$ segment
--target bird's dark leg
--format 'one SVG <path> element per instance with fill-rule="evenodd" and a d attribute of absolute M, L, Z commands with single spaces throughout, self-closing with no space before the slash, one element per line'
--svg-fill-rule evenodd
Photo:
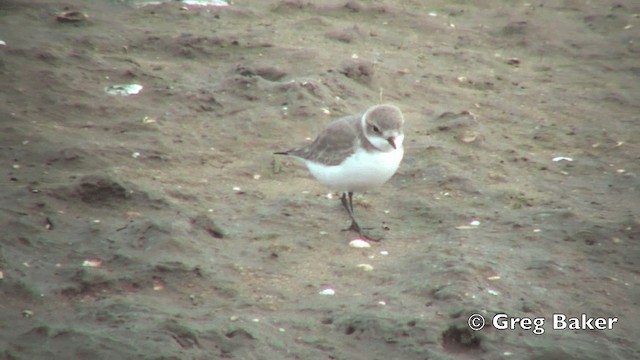
<path fill-rule="evenodd" d="M 379 236 L 373 236 L 372 234 L 368 234 L 365 230 L 367 229 L 360 226 L 356 220 L 354 215 L 352 199 L 353 197 L 353 192 L 346 192 L 342 194 L 341 200 L 342 204 L 348 212 L 352 221 L 352 222 L 349 228 L 343 229 L 343 231 L 352 231 L 356 232 L 361 236 L 366 239 L 374 241 L 379 241 L 383 238 Z"/>
<path fill-rule="evenodd" d="M 351 226 L 346 229 L 342 229 L 345 231 L 354 231 L 360 233 L 362 232 L 361 228 L 357 222 L 354 215 L 352 202 L 353 192 L 346 192 L 342 194 L 341 201 L 343 205 L 348 212 L 352 221 Z"/>

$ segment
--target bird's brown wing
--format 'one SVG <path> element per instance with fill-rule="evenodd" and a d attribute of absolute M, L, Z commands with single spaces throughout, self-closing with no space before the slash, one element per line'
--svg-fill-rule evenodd
<path fill-rule="evenodd" d="M 290 155 L 299 157 L 307 160 L 330 165 L 339 165 L 342 161 L 355 152 L 355 146 L 359 141 L 356 127 L 360 117 L 356 116 L 350 116 L 335 121 L 319 134 L 317 138 L 309 145 L 304 147 L 287 152 Z"/>

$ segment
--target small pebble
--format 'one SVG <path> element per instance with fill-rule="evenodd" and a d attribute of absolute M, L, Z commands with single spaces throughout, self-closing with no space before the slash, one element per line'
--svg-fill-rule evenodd
<path fill-rule="evenodd" d="M 514 57 L 507 60 L 507 64 L 512 65 L 519 65 L 520 63 L 520 62 L 519 58 L 515 57 Z"/>

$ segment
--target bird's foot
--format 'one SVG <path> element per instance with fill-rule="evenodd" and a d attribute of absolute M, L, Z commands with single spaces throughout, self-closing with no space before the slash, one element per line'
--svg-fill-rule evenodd
<path fill-rule="evenodd" d="M 377 231 L 372 227 L 361 227 L 357 222 L 353 222 L 349 228 L 342 229 L 342 231 L 352 231 L 357 233 L 364 239 L 376 242 L 380 241 L 384 239 L 384 233 Z"/>

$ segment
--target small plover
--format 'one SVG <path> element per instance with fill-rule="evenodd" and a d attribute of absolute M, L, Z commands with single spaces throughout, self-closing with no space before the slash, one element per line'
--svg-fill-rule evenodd
<path fill-rule="evenodd" d="M 352 202 L 353 192 L 362 192 L 382 185 L 394 175 L 400 164 L 404 154 L 403 142 L 404 138 L 403 128 L 404 118 L 399 108 L 393 105 L 385 104 L 371 107 L 364 114 L 349 116 L 333 121 L 320 133 L 312 143 L 306 146 L 282 152 L 276 152 L 275 154 L 292 156 L 303 160 L 312 175 L 322 184 L 334 190 L 342 192 L 341 202 L 348 212 L 352 221 L 351 226 L 347 229 L 357 232 L 364 237 L 368 237 L 355 219 Z"/>

